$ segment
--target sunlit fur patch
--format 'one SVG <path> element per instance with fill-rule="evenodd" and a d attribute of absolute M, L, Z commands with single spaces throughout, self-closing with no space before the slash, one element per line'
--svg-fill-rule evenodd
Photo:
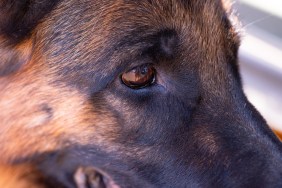
<path fill-rule="evenodd" d="M 220 146 L 220 142 L 217 137 L 217 136 L 210 132 L 209 130 L 205 129 L 198 129 L 196 133 L 195 131 L 194 137 L 198 139 L 197 142 L 197 143 L 201 144 L 197 146 L 202 150 L 200 151 L 206 152 L 206 155 L 209 156 L 216 156 L 220 150 L 221 144 Z"/>
<path fill-rule="evenodd" d="M 0 118 L 1 120 L 0 125 L 1 158 L 0 162 L 11 161 L 29 156 L 38 153 L 42 153 L 68 147 L 68 145 L 77 143 L 82 144 L 87 144 L 93 142 L 97 144 L 103 142 L 105 145 L 112 140 L 115 124 L 115 119 L 111 117 L 111 113 L 106 113 L 102 115 L 93 112 L 93 106 L 87 101 L 87 97 L 75 90 L 70 89 L 63 85 L 58 86 L 54 84 L 51 77 L 46 76 L 45 68 L 41 65 L 34 68 L 32 62 L 29 68 L 19 72 L 15 76 L 5 77 L 0 80 L 1 84 L 0 103 L 1 109 Z"/>

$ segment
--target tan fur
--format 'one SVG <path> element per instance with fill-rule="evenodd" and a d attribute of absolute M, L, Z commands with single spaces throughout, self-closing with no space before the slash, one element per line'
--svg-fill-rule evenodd
<path fill-rule="evenodd" d="M 134 1 L 130 1 L 125 4 L 123 0 L 111 1 L 85 1 L 81 9 L 75 9 L 76 6 L 80 6 L 80 1 L 71 0 L 61 2 L 33 28 L 29 35 L 17 44 L 7 44 L 8 39 L 0 34 L 0 71 L 16 63 L 15 68 L 0 77 L 0 144 L 0 180 L 0 186 L 4 185 L 8 188 L 17 187 L 41 187 L 41 184 L 34 184 L 22 176 L 38 171 L 30 164 L 15 165 L 16 162 L 34 155 L 51 152 L 77 145 L 79 146 L 96 145 L 109 153 L 113 151 L 115 155 L 126 157 L 130 156 L 145 164 L 151 151 L 155 152 L 161 145 L 152 149 L 145 144 L 125 146 L 115 140 L 123 137 L 121 129 L 132 130 L 138 130 L 139 123 L 125 128 L 112 111 L 99 109 L 99 112 L 94 111 L 99 108 L 93 103 L 91 90 L 99 87 L 91 78 L 91 74 L 97 74 L 101 77 L 105 77 L 116 70 L 124 61 L 140 55 L 144 40 L 133 46 L 121 47 L 116 44 L 119 40 L 129 37 L 130 32 L 139 27 L 146 28 L 146 33 L 140 32 L 140 38 L 149 36 L 167 28 L 175 30 L 179 37 L 180 45 L 183 52 L 179 53 L 179 64 L 185 64 L 199 74 L 199 87 L 204 88 L 207 94 L 219 99 L 224 100 L 230 91 L 226 89 L 231 79 L 226 70 L 228 66 L 225 59 L 221 59 L 233 53 L 232 45 L 239 45 L 239 39 L 237 31 L 232 27 L 228 30 L 218 23 L 222 23 L 222 16 L 224 12 L 221 5 L 215 4 L 214 0 L 195 4 L 192 10 L 187 11 L 183 5 L 170 0 L 163 1 L 141 2 L 134 4 Z M 198 139 L 193 140 L 197 146 L 205 151 L 204 155 L 215 156 L 221 150 L 218 138 L 206 129 L 197 127 L 193 136 Z M 140 113 L 131 109 L 135 107 L 129 102 L 105 91 L 103 98 L 109 106 L 108 108 L 118 109 L 123 106 L 124 113 L 122 117 L 129 121 L 138 122 Z M 114 45 L 118 46 L 110 55 L 109 50 Z M 85 179 L 85 174 L 79 171 L 79 178 Z M 201 103 L 208 103 L 211 98 L 205 98 Z M 77 187 L 85 187 L 85 180 Z M 227 2 L 224 8 L 229 11 Z M 133 67 L 129 62 L 128 68 Z M 229 100 L 221 103 L 228 104 Z M 148 119 L 148 126 L 152 120 Z M 118 187 L 113 183 L 111 187 Z M 150 127 L 145 131 L 150 132 Z M 200 164 L 205 167 L 206 163 Z"/>
<path fill-rule="evenodd" d="M 1 176 L 0 181 L 0 185 L 6 188 L 41 188 L 45 187 L 38 182 L 38 178 L 40 178 L 40 174 L 33 166 L 24 164 L 26 165 L 16 165 L 10 166 L 4 165 L 0 165 L 0 172 Z"/>
<path fill-rule="evenodd" d="M 1 110 L 0 117 L 1 121 L 0 132 L 0 143 L 2 143 L 0 149 L 1 157 L 0 162 L 5 162 L 29 156 L 35 153 L 39 153 L 51 151 L 65 147 L 72 142 L 88 143 L 90 138 L 98 142 L 107 139 L 103 134 L 104 139 L 98 136 L 95 138 L 92 134 L 99 125 L 111 125 L 110 115 L 105 118 L 101 115 L 97 115 L 92 112 L 85 96 L 77 91 L 66 87 L 62 85 L 60 86 L 56 85 L 45 70 L 47 70 L 42 62 L 34 62 L 35 56 L 22 70 L 13 75 L 6 77 L 0 78 L 0 102 Z M 94 127 L 91 127 L 92 122 L 99 121 Z M 110 132 L 111 126 L 107 126 Z M 110 137 L 112 134 L 104 134 Z M 103 132 L 108 132 L 104 128 Z M 91 132 L 86 130 L 91 129 Z"/>

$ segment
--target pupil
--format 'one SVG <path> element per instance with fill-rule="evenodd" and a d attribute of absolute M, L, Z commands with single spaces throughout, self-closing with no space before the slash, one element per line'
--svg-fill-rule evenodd
<path fill-rule="evenodd" d="M 141 74 L 143 75 L 147 74 L 148 70 L 148 67 L 143 67 L 141 70 Z"/>

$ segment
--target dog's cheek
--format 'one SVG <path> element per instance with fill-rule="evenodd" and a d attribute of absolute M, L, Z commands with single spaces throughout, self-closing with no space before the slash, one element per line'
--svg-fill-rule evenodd
<path fill-rule="evenodd" d="M 0 86 L 2 89 L 0 96 L 0 107 L 2 111 L 0 115 L 0 141 L 2 144 L 0 150 L 2 162 L 12 161 L 30 156 L 36 153 L 50 152 L 74 145 L 111 145 L 107 144 L 116 133 L 115 126 L 115 118 L 108 113 L 99 114 L 99 110 L 95 110 L 96 107 L 90 104 L 85 95 L 75 90 L 63 85 L 49 84 L 55 81 L 49 79 L 53 76 L 48 77 L 42 72 L 34 73 L 31 69 L 8 80 L 4 78 L 1 79 L 2 83 Z"/>

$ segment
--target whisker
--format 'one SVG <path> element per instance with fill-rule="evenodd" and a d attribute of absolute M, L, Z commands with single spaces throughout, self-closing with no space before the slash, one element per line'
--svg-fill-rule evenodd
<path fill-rule="evenodd" d="M 269 15 L 264 17 L 251 22 L 252 23 L 249 23 L 245 25 L 244 24 L 242 28 L 245 29 L 246 29 L 251 26 L 257 23 L 264 21 L 273 17 L 275 17 L 273 15 Z"/>

